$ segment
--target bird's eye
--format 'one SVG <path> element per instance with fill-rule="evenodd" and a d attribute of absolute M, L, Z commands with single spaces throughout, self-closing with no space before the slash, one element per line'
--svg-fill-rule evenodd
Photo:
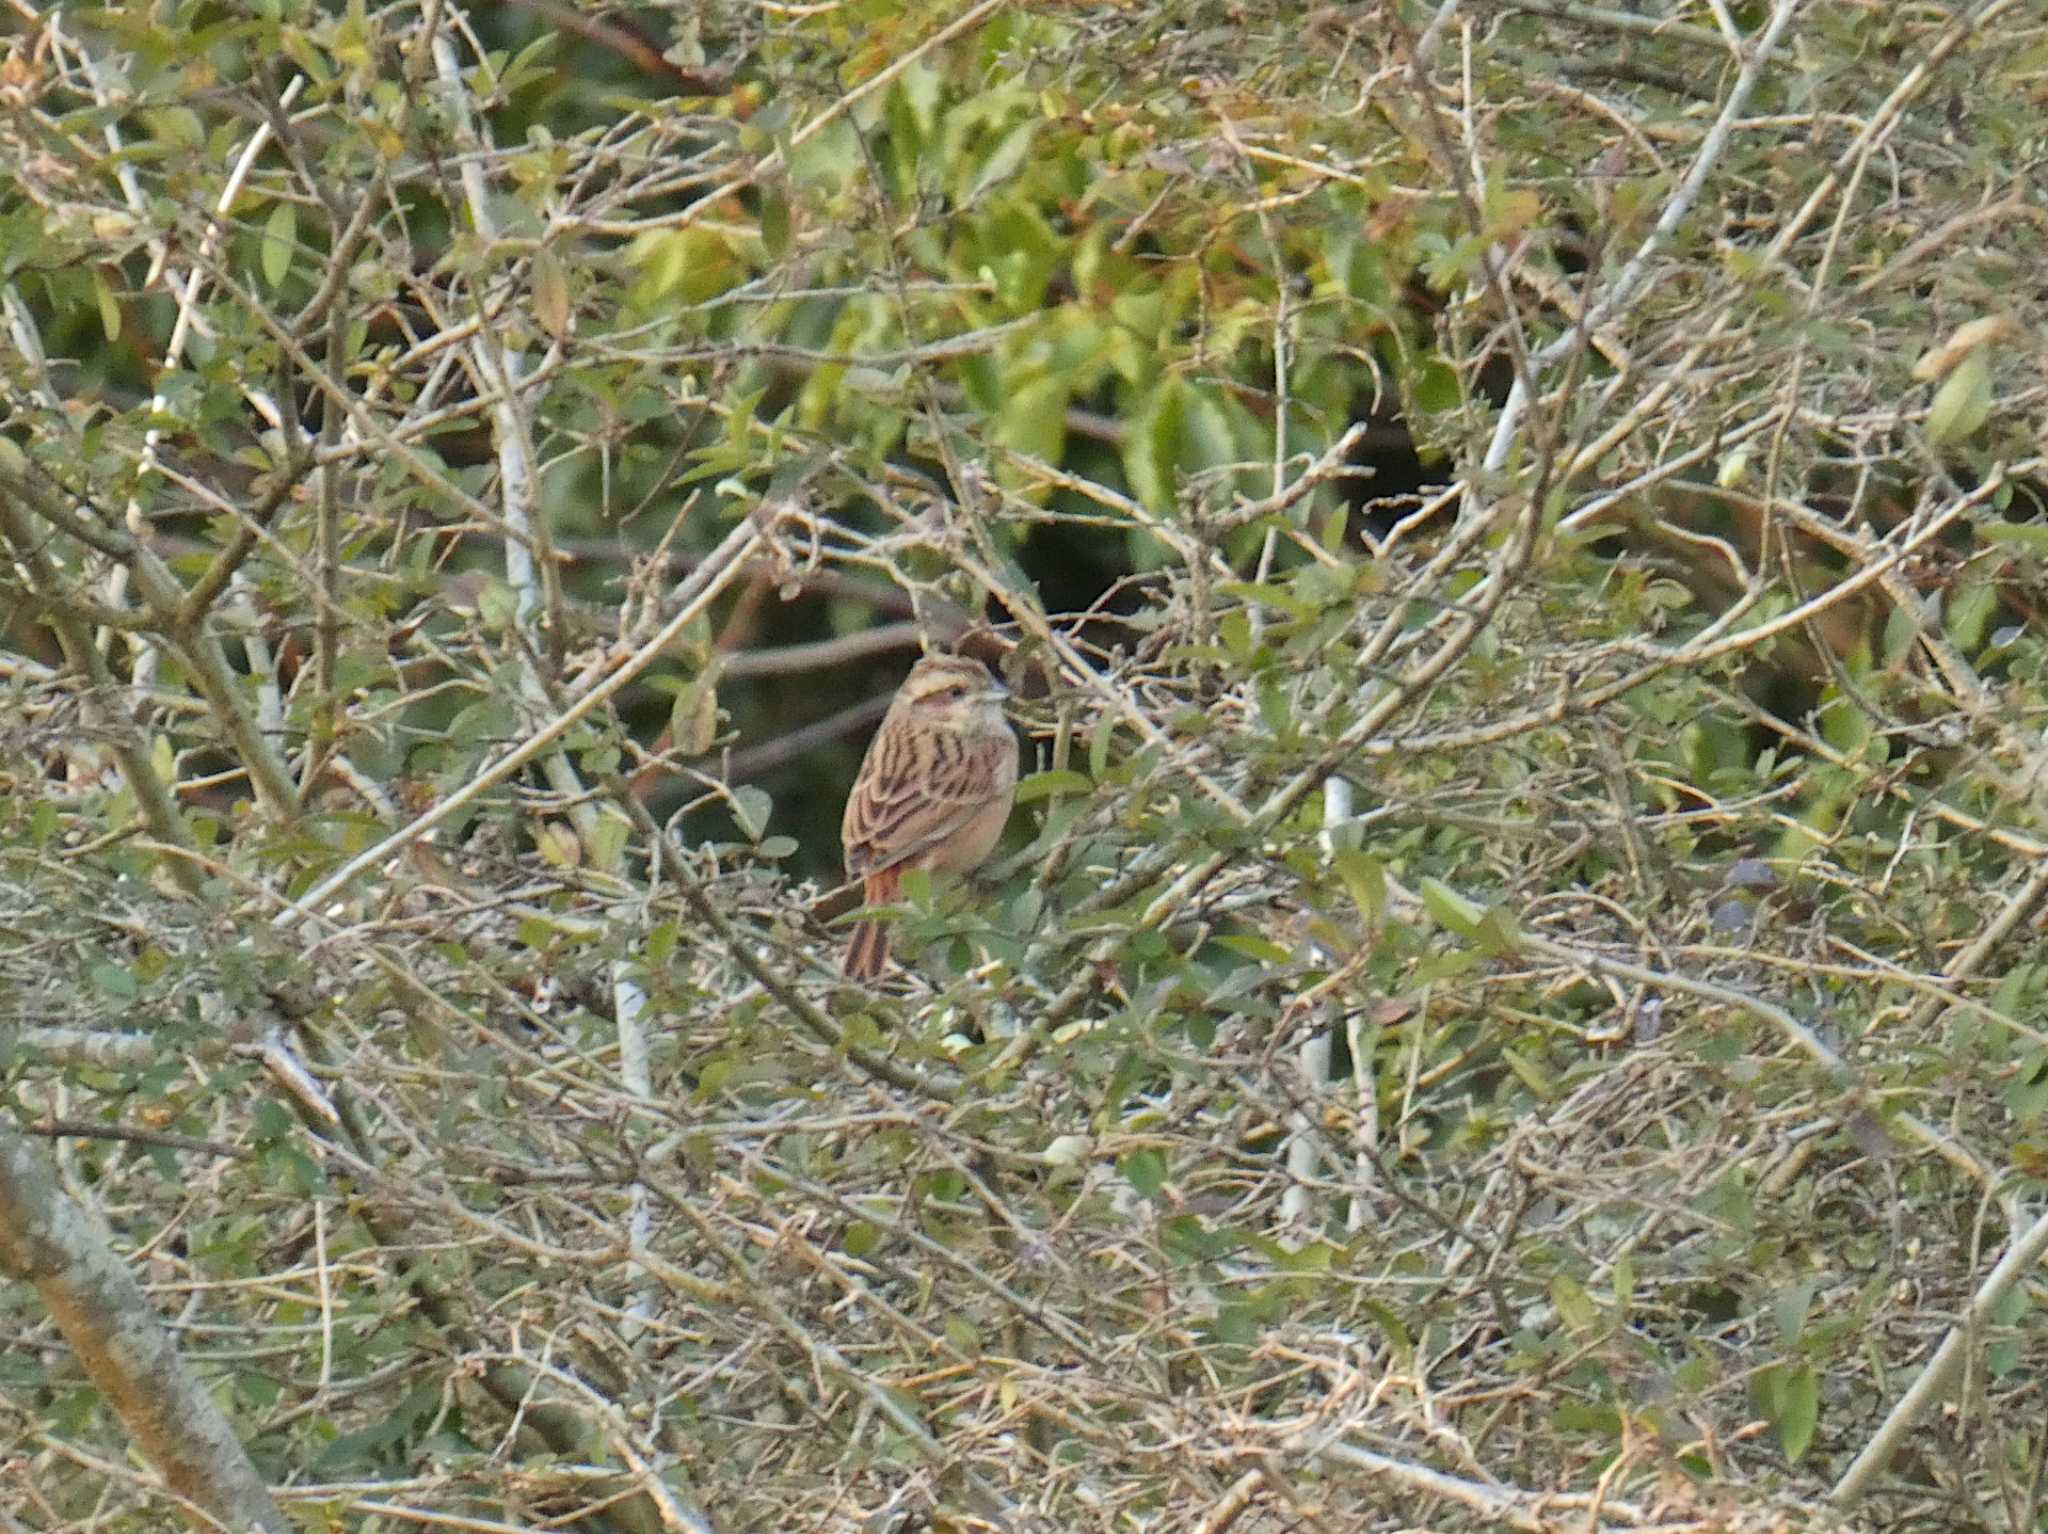
<path fill-rule="evenodd" d="M 937 696 L 947 700 L 955 700 L 965 695 L 966 689 L 963 684 L 951 684 L 941 689 Z"/>

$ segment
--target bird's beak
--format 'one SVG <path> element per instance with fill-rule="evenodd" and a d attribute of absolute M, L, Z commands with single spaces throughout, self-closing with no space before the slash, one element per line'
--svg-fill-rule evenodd
<path fill-rule="evenodd" d="M 1010 690 L 999 680 L 993 680 L 983 696 L 990 701 L 999 702 L 1007 700 L 1010 696 Z"/>

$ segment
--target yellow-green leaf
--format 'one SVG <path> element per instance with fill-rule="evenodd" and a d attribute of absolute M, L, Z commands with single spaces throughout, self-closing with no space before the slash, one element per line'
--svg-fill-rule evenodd
<path fill-rule="evenodd" d="M 93 283 L 101 321 L 106 338 L 110 342 L 118 340 L 122 325 L 122 315 L 117 299 L 103 272 L 95 268 L 93 275 Z"/>
<path fill-rule="evenodd" d="M 1972 351 L 1960 362 L 1938 390 L 1930 408 L 1926 428 L 1929 442 L 1938 447 L 1976 432 L 1988 417 L 1991 401 L 1990 348 L 1979 348 Z"/>
<path fill-rule="evenodd" d="M 1438 922 L 1461 936 L 1476 937 L 1486 914 L 1485 909 L 1435 878 L 1425 878 L 1419 892 L 1425 906 Z"/>
<path fill-rule="evenodd" d="M 572 315 L 568 282 L 564 263 L 553 249 L 544 246 L 534 253 L 531 268 L 531 290 L 535 316 L 546 330 L 557 339 L 564 339 L 569 332 Z"/>
<path fill-rule="evenodd" d="M 606 871 L 615 871 L 620 865 L 620 861 L 632 830 L 631 823 L 622 815 L 612 810 L 601 815 L 591 837 L 591 860 L 594 867 Z"/>
<path fill-rule="evenodd" d="M 1027 803 L 1037 799 L 1075 793 L 1087 793 L 1093 789 L 1094 783 L 1089 777 L 1077 771 L 1065 770 L 1049 770 L 1030 775 L 1019 784 L 1015 797 L 1017 803 Z"/>
<path fill-rule="evenodd" d="M 719 710 L 715 676 L 699 676 L 678 692 L 673 703 L 670 718 L 671 744 L 685 756 L 702 756 L 711 750 L 718 737 Z"/>
<path fill-rule="evenodd" d="M 1550 1289 L 1551 1299 L 1560 1316 L 1573 1331 L 1587 1331 L 1596 1327 L 1600 1320 L 1599 1308 L 1584 1287 L 1569 1275 L 1559 1274 L 1553 1279 Z"/>
<path fill-rule="evenodd" d="M 1232 934 L 1219 937 L 1215 940 L 1218 946 L 1258 962 L 1280 964 L 1287 962 L 1290 956 L 1287 949 L 1267 939 L 1247 934 Z"/>
<path fill-rule="evenodd" d="M 1516 1075 L 1538 1098 L 1548 1101 L 1556 1095 L 1556 1085 L 1551 1075 L 1529 1056 L 1511 1046 L 1502 1048 L 1502 1057 Z"/>
<path fill-rule="evenodd" d="M 281 200 L 275 204 L 267 221 L 261 247 L 261 266 L 266 282 L 274 289 L 280 286 L 288 274 L 296 239 L 296 207 L 289 200 Z"/>
<path fill-rule="evenodd" d="M 761 205 L 759 225 L 763 246 L 769 256 L 778 260 L 788 250 L 791 238 L 791 218 L 788 199 L 779 192 L 771 191 L 764 194 Z"/>
<path fill-rule="evenodd" d="M 2035 557 L 2048 557 L 2048 524 L 1989 522 L 1976 528 L 1976 534 L 1990 542 L 2000 544 Z"/>
<path fill-rule="evenodd" d="M 1333 854 L 1332 863 L 1364 919 L 1375 922 L 1384 914 L 1387 892 L 1386 871 L 1381 861 L 1367 853 L 1352 849 L 1343 849 Z"/>

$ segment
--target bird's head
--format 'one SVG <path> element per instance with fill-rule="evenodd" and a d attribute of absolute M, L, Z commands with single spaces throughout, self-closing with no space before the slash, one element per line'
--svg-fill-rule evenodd
<path fill-rule="evenodd" d="M 976 734 L 1009 729 L 1002 708 L 1009 692 L 982 662 L 968 657 L 937 654 L 921 658 L 904 682 L 891 709 L 934 727 Z"/>

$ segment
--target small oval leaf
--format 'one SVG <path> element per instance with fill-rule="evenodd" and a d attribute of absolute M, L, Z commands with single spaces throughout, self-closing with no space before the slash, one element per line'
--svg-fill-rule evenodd
<path fill-rule="evenodd" d="M 1929 442 L 1936 447 L 1966 437 L 1977 430 L 1988 417 L 1991 403 L 1990 354 L 1989 349 L 1979 348 L 1969 353 L 1942 384 L 1930 407 L 1926 429 Z"/>
<path fill-rule="evenodd" d="M 266 282 L 274 289 L 280 286 L 288 274 L 296 242 L 296 206 L 289 201 L 279 201 L 273 208 L 266 224 L 261 246 L 261 266 Z"/>
<path fill-rule="evenodd" d="M 557 339 L 566 339 L 571 327 L 572 313 L 566 270 L 560 257 L 551 248 L 543 247 L 535 251 L 531 266 L 531 290 L 535 316 L 546 330 Z"/>

